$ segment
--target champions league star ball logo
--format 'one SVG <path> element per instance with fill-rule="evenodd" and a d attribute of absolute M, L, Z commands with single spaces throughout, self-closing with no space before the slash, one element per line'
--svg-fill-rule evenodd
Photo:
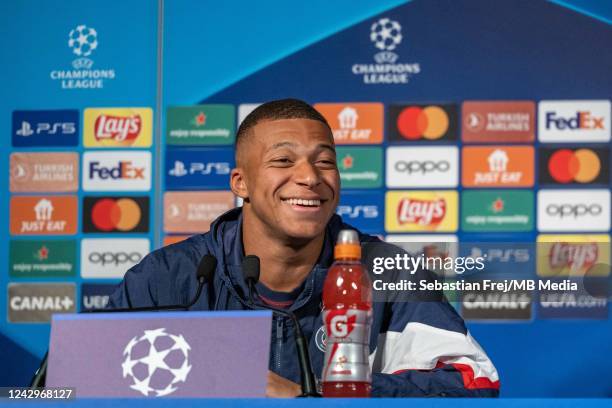
<path fill-rule="evenodd" d="M 178 389 L 177 384 L 185 382 L 192 367 L 189 363 L 189 352 L 191 348 L 182 335 L 174 335 L 166 332 L 164 327 L 153 330 L 145 330 L 143 335 L 132 338 L 123 351 L 124 359 L 122 364 L 123 378 L 131 378 L 130 388 L 140 392 L 145 396 L 152 396 L 159 397 L 171 394 Z"/>
<path fill-rule="evenodd" d="M 73 61 L 73 65 L 75 69 L 85 68 L 88 69 L 93 65 L 93 61 L 87 57 L 98 47 L 97 32 L 94 28 L 91 28 L 84 25 L 80 25 L 70 31 L 69 36 L 68 45 L 76 56 L 80 57 Z"/>
<path fill-rule="evenodd" d="M 374 47 L 378 50 L 373 56 L 375 63 L 367 62 L 356 63 L 352 65 L 351 70 L 354 75 L 361 77 L 364 84 L 373 85 L 389 85 L 408 84 L 411 78 L 421 72 L 421 68 L 418 62 L 407 63 L 400 61 L 400 57 L 397 53 L 403 41 L 404 37 L 402 33 L 402 25 L 398 22 L 387 17 L 383 17 L 373 22 L 370 26 L 369 38 Z M 367 26 L 365 26 L 363 31 L 367 30 Z"/>
<path fill-rule="evenodd" d="M 380 49 L 382 52 L 375 55 L 375 60 L 379 63 L 393 63 L 398 60 L 398 55 L 391 51 L 395 49 L 402 42 L 401 25 L 396 21 L 391 20 L 388 18 L 383 18 L 372 24 L 370 38 L 376 48 Z"/>
<path fill-rule="evenodd" d="M 392 51 L 402 42 L 401 26 L 398 22 L 385 18 L 383 18 L 373 24 L 371 28 L 371 40 L 378 49 L 385 51 Z"/>

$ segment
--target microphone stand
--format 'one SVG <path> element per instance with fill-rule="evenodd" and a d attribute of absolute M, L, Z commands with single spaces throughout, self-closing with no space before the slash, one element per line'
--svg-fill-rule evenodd
<path fill-rule="evenodd" d="M 323 397 L 317 391 L 313 371 L 308 352 L 308 344 L 300 326 L 298 319 L 294 313 L 267 305 L 256 304 L 254 300 L 254 296 L 256 292 L 255 283 L 253 279 L 247 279 L 249 294 L 249 299 L 252 305 L 259 308 L 268 309 L 287 317 L 291 318 L 294 324 L 296 343 L 296 347 L 301 375 L 301 382 L 302 394 L 298 397 Z"/>

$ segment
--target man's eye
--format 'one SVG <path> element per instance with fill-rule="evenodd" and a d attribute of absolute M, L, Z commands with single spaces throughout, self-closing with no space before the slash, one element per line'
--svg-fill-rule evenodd
<path fill-rule="evenodd" d="M 319 160 L 318 163 L 325 166 L 336 166 L 336 162 L 333 160 Z"/>
<path fill-rule="evenodd" d="M 291 162 L 292 161 L 288 158 L 277 158 L 272 160 L 273 163 L 284 164 L 290 164 Z"/>

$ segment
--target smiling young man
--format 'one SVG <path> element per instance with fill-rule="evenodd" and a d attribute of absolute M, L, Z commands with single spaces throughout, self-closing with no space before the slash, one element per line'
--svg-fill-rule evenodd
<path fill-rule="evenodd" d="M 134 307 L 185 303 L 194 296 L 197 285 L 194 271 L 203 255 L 210 253 L 219 260 L 214 279 L 191 310 L 236 310 L 249 309 L 241 266 L 245 254 L 257 255 L 262 263 L 258 291 L 262 302 L 294 312 L 307 339 L 316 377 L 322 372 L 325 346 L 321 306 L 321 293 L 327 270 L 333 261 L 333 247 L 339 230 L 349 228 L 335 212 L 340 192 L 340 180 L 332 134 L 326 120 L 307 103 L 292 98 L 262 104 L 244 120 L 237 133 L 236 169 L 232 170 L 230 186 L 234 193 L 243 199 L 243 206 L 225 213 L 212 223 L 210 231 L 153 252 L 127 272 L 120 287 L 110 298 L 109 308 Z M 374 302 L 371 342 L 372 396 L 498 396 L 499 380 L 495 367 L 467 330 L 462 320 L 446 300 L 431 301 Z M 267 393 L 270 397 L 291 397 L 300 394 L 300 377 L 291 321 L 282 316 L 274 316 Z M 360 234 L 365 264 L 392 247 L 371 236 Z"/>

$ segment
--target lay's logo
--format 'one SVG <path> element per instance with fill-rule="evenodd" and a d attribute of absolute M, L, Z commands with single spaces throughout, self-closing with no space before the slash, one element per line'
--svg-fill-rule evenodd
<path fill-rule="evenodd" d="M 446 201 L 442 198 L 434 200 L 424 200 L 405 198 L 407 199 L 401 199 L 397 209 L 398 213 L 397 215 L 399 224 L 405 224 L 409 223 L 421 225 L 436 225 L 440 223 L 446 214 Z"/>
<path fill-rule="evenodd" d="M 118 142 L 132 142 L 137 138 L 141 131 L 142 125 L 142 120 L 140 115 L 126 117 L 106 115 L 101 115 L 95 120 L 94 132 L 94 136 L 97 141 L 110 140 L 114 140 Z"/>
<path fill-rule="evenodd" d="M 417 231 L 438 232 L 453 232 L 457 230 L 458 224 L 458 196 L 456 191 L 390 191 L 386 194 L 385 217 L 385 229 L 389 232 L 413 232 Z"/>
<path fill-rule="evenodd" d="M 152 143 L 152 110 L 149 108 L 123 108 L 109 109 L 87 108 L 84 114 L 84 143 L 85 147 L 150 147 Z"/>

